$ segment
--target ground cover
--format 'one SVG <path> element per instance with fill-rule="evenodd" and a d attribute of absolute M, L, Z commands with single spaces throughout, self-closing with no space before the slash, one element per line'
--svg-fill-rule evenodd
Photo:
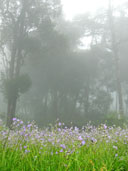
<path fill-rule="evenodd" d="M 81 129 L 76 127 L 72 127 L 68 128 L 64 124 L 59 122 L 53 127 L 53 126 L 43 129 L 39 129 L 33 122 L 26 125 L 21 120 L 14 118 L 13 121 L 13 129 L 9 130 L 1 125 L 0 132 L 0 170 L 3 171 L 122 171 L 128 171 L 128 128 L 122 128 L 113 126 L 107 127 L 104 123 L 98 127 L 92 126 L 91 124 L 87 124 L 86 126 Z"/>

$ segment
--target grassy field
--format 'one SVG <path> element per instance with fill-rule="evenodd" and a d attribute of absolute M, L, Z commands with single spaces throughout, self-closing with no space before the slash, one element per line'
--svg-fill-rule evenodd
<path fill-rule="evenodd" d="M 105 125 L 101 125 L 97 128 L 89 124 L 81 129 L 81 130 L 76 127 L 67 128 L 63 123 L 58 123 L 53 127 L 48 128 L 41 130 L 33 123 L 28 123 L 26 126 L 21 120 L 14 118 L 13 121 L 13 130 L 10 131 L 4 127 L 1 127 L 0 132 L 0 171 L 128 171 L 128 128 L 122 129 L 119 127 L 108 127 Z"/>

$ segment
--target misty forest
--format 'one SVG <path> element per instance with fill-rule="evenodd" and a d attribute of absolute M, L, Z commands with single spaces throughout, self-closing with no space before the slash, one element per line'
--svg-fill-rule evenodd
<path fill-rule="evenodd" d="M 96 12 L 86 12 L 77 14 L 71 20 L 65 17 L 63 4 L 61 0 L 0 0 L 0 170 L 3 171 L 100 171 L 128 171 L 128 1 L 126 0 L 118 5 L 112 0 L 106 0 L 107 5 L 101 8 L 97 8 Z"/>

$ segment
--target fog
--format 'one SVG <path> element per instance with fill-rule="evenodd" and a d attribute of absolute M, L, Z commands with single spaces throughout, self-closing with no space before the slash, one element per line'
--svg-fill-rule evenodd
<path fill-rule="evenodd" d="M 106 122 L 111 125 L 112 124 L 124 123 L 128 116 L 128 28 L 128 1 L 115 1 L 107 0 L 102 2 L 98 1 L 83 2 L 83 1 L 76 2 L 63 0 L 62 2 L 59 0 L 12 0 L 8 1 L 0 0 L 0 77 L 1 81 L 0 88 L 0 117 L 7 126 L 11 127 L 13 118 L 19 118 L 26 122 L 34 120 L 39 127 L 47 126 L 51 123 L 55 123 L 57 119 L 69 126 L 71 124 L 81 127 L 90 121 L 96 125 Z"/>

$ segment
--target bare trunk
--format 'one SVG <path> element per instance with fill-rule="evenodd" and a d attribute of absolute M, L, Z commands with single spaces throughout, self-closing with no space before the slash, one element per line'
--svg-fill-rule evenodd
<path fill-rule="evenodd" d="M 10 128 L 11 128 L 12 120 L 15 115 L 16 114 L 12 111 L 15 111 L 14 107 L 13 103 L 14 105 L 14 103 L 10 97 L 9 98 L 7 104 L 7 118 L 6 125 Z M 8 79 L 10 80 L 14 78 L 15 63 L 16 53 L 15 43 L 14 42 L 12 49 L 11 58 L 10 65 L 9 74 L 9 78 Z"/>
<path fill-rule="evenodd" d="M 119 46 L 117 42 L 116 37 L 114 25 L 114 21 L 112 9 L 111 0 L 109 0 L 109 8 L 108 15 L 110 30 L 111 34 L 112 46 L 112 50 L 114 58 L 115 64 L 115 69 L 116 75 L 115 73 L 116 79 L 116 86 L 117 84 L 116 88 L 118 97 L 119 109 L 119 118 L 124 116 L 123 100 L 122 95 L 122 87 L 120 77 L 120 72 L 119 61 L 119 57 L 118 46 Z"/>
<path fill-rule="evenodd" d="M 87 86 L 86 84 L 85 93 L 85 102 L 84 107 L 85 109 L 84 108 L 85 112 L 85 116 L 88 115 L 89 111 L 89 98 L 90 84 L 90 76 L 88 74 Z"/>
<path fill-rule="evenodd" d="M 15 78 L 19 77 L 20 73 L 21 64 L 22 54 L 22 50 L 19 46 L 18 48 L 17 42 L 18 42 L 23 39 L 24 33 L 24 26 L 25 10 L 25 1 L 23 1 L 23 8 L 21 12 L 21 14 L 19 18 L 20 20 L 17 21 L 17 23 L 14 23 L 15 25 L 13 37 L 14 40 L 13 41 L 11 57 L 10 65 L 9 76 L 9 78 L 7 79 L 12 80 L 14 78 Z M 19 92 L 18 91 L 18 87 L 16 87 L 15 93 L 13 97 L 9 97 L 7 107 L 7 121 L 6 125 L 10 128 L 11 128 L 12 122 L 12 120 L 15 116 L 16 106 Z"/>
<path fill-rule="evenodd" d="M 116 59 L 115 63 L 116 67 L 116 77 L 117 81 L 116 79 L 117 85 L 117 89 L 118 97 L 119 111 L 119 119 L 121 116 L 121 119 L 124 115 L 123 101 L 122 92 L 122 88 L 120 78 L 120 72 L 118 60 Z"/>
<path fill-rule="evenodd" d="M 17 98 L 12 99 L 14 100 L 10 99 L 9 98 L 8 103 L 7 114 L 7 121 L 6 125 L 10 128 L 11 128 L 13 120 L 12 120 L 15 116 L 16 104 Z"/>
<path fill-rule="evenodd" d="M 58 99 L 57 92 L 58 91 L 54 90 L 53 95 L 53 113 L 55 117 L 56 120 L 58 117 Z"/>
<path fill-rule="evenodd" d="M 48 107 L 47 105 L 48 99 L 47 94 L 44 99 L 44 112 L 46 116 Z"/>

